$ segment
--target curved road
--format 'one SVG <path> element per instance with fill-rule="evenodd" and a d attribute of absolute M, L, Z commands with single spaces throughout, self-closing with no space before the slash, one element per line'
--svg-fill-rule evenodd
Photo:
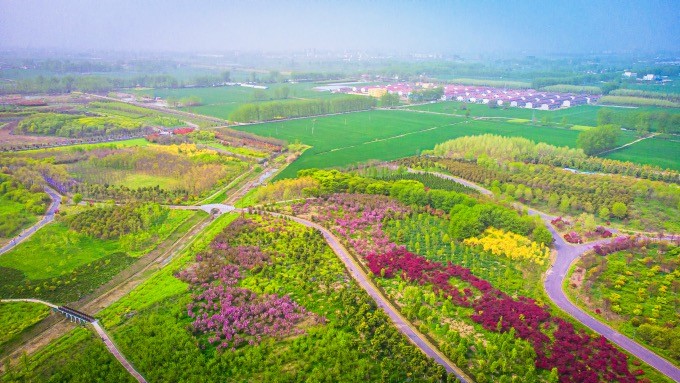
<path fill-rule="evenodd" d="M 90 323 L 101 338 L 110 352 L 137 381 L 141 383 L 146 383 L 146 381 L 134 368 L 120 352 L 104 329 L 99 325 L 98 321 L 90 322 Z M 36 303 L 46 305 L 52 308 L 57 308 L 58 306 L 52 303 L 36 299 L 30 299 L 0 299 L 0 302 L 23 302 Z"/>
<path fill-rule="evenodd" d="M 398 329 L 414 344 L 428 356 L 432 358 L 439 364 L 443 366 L 449 373 L 453 373 L 462 383 L 474 381 L 469 377 L 444 355 L 421 334 L 411 327 L 410 322 L 383 296 L 360 266 L 352 257 L 335 236 L 327 229 L 315 223 L 298 217 L 285 215 L 276 213 L 267 213 L 274 216 L 285 217 L 303 225 L 318 230 L 322 234 L 329 245 L 345 265 L 354 279 L 358 282 L 361 287 L 369 294 L 379 307 L 385 311 Z"/>
<path fill-rule="evenodd" d="M 598 244 L 608 242 L 613 239 L 606 239 L 579 245 L 573 245 L 566 242 L 555 229 L 550 222 L 554 217 L 542 212 L 519 204 L 515 206 L 527 209 L 530 215 L 538 215 L 544 222 L 552 234 L 557 255 L 556 260 L 546 273 L 544 287 L 550 299 L 564 311 L 593 331 L 600 334 L 654 368 L 671 379 L 680 382 L 680 369 L 668 361 L 631 339 L 591 316 L 575 305 L 568 299 L 563 290 L 564 282 L 571 264 L 577 260 L 580 256 Z M 431 174 L 458 182 L 466 186 L 474 188 L 487 195 L 492 194 L 489 190 L 469 181 L 435 172 L 430 172 Z M 408 171 L 426 173 L 410 169 Z"/>
<path fill-rule="evenodd" d="M 51 198 L 52 202 L 42 219 L 38 223 L 23 231 L 18 235 L 10 240 L 10 242 L 0 248 L 0 255 L 10 250 L 28 238 L 38 230 L 47 224 L 53 221 L 56 212 L 59 208 L 62 198 L 55 190 L 49 187 L 45 187 L 45 191 Z"/>

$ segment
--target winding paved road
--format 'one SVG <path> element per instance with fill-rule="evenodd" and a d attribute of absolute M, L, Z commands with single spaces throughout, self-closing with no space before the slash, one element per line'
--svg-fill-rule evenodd
<path fill-rule="evenodd" d="M 573 245 L 566 242 L 559 234 L 550 222 L 554 217 L 545 213 L 519 204 L 515 206 L 526 209 L 530 215 L 537 215 L 543 220 L 552 234 L 557 255 L 554 263 L 546 273 L 544 287 L 550 299 L 560 308 L 593 331 L 600 334 L 654 368 L 671 379 L 680 382 L 680 369 L 665 359 L 586 313 L 571 302 L 563 291 L 564 282 L 570 267 L 580 256 L 598 244 L 608 242 L 613 239 L 606 239 L 579 245 Z M 475 188 L 485 194 L 492 194 L 489 190 L 473 183 L 462 179 L 431 171 L 431 174 L 458 182 L 466 186 Z M 413 170 L 408 169 L 413 172 L 421 172 Z"/>
<path fill-rule="evenodd" d="M 369 294 L 379 307 L 385 311 L 398 329 L 414 344 L 428 356 L 432 358 L 439 364 L 443 366 L 449 373 L 453 373 L 462 383 L 473 382 L 473 380 L 469 377 L 444 355 L 421 334 L 411 326 L 409 321 L 384 297 L 360 266 L 348 252 L 335 236 L 327 229 L 315 223 L 298 217 L 285 215 L 276 213 L 267 213 L 275 216 L 282 217 L 286 217 L 305 226 L 318 230 L 322 234 L 329 245 L 345 265 L 354 279 L 358 282 L 361 287 Z"/>
<path fill-rule="evenodd" d="M 47 224 L 53 221 L 56 212 L 59 208 L 62 198 L 55 190 L 49 187 L 45 187 L 45 191 L 50 197 L 52 201 L 50 206 L 43 217 L 38 223 L 23 231 L 18 235 L 10 240 L 10 242 L 0 248 L 0 255 L 10 250 L 28 238 L 38 230 Z"/>

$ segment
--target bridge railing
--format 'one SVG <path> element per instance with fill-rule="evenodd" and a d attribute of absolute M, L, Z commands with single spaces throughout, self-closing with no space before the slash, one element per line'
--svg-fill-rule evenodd
<path fill-rule="evenodd" d="M 77 310 L 71 308 L 66 306 L 59 306 L 53 309 L 54 311 L 59 312 L 65 315 L 69 319 L 76 322 L 81 323 L 91 323 L 97 321 L 97 319 L 87 314 Z"/>

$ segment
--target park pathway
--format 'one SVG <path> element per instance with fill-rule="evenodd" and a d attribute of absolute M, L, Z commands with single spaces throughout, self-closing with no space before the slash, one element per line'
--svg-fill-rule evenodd
<path fill-rule="evenodd" d="M 0 254 L 2 254 L 9 251 L 28 238 L 41 228 L 54 220 L 54 217 L 60 206 L 62 198 L 55 190 L 49 187 L 45 187 L 45 191 L 50 197 L 52 201 L 50 206 L 41 220 L 37 223 L 21 232 L 20 234 L 13 238 L 5 245 L 0 248 Z"/>
<path fill-rule="evenodd" d="M 380 308 L 386 312 L 398 330 L 402 332 L 409 340 L 419 348 L 428 356 L 432 358 L 449 372 L 454 374 L 462 383 L 472 382 L 474 381 L 444 355 L 419 332 L 410 323 L 392 304 L 388 299 L 384 297 L 368 276 L 340 242 L 329 230 L 315 223 L 298 217 L 285 215 L 277 213 L 267 213 L 275 216 L 288 218 L 296 222 L 321 232 L 328 244 L 345 265 L 352 276 L 359 284 L 372 298 Z"/>
<path fill-rule="evenodd" d="M 111 353 L 123 366 L 139 383 L 146 383 L 146 380 L 141 376 L 127 360 L 117 348 L 106 331 L 102 328 L 97 320 L 90 323 L 105 344 L 107 348 Z M 25 299 L 0 299 L 0 302 L 26 302 L 46 305 L 53 309 L 60 307 L 52 303 L 41 300 L 27 298 Z"/>
<path fill-rule="evenodd" d="M 591 316 L 571 302 L 563 291 L 564 282 L 570 267 L 578 258 L 598 244 L 609 242 L 613 239 L 607 239 L 579 245 L 573 245 L 566 242 L 557 231 L 550 222 L 554 217 L 538 210 L 530 208 L 518 203 L 514 206 L 526 209 L 530 215 L 538 215 L 544 222 L 552 234 L 557 255 L 554 262 L 546 273 L 546 277 L 544 281 L 544 287 L 550 299 L 565 312 L 593 331 L 600 334 L 654 368 L 676 382 L 680 382 L 680 369 L 668 361 L 631 339 Z M 489 190 L 469 181 L 435 172 L 430 172 L 431 174 L 458 182 L 465 186 L 472 187 L 487 195 L 492 194 Z M 408 171 L 426 173 L 410 169 Z"/>
<path fill-rule="evenodd" d="M 91 323 L 95 330 L 100 336 L 102 340 L 105 344 L 107 348 L 111 353 L 136 380 L 141 383 L 146 383 L 146 381 L 141 374 L 134 369 L 134 368 L 127 360 L 117 348 L 111 339 L 105 331 L 99 324 L 97 321 Z"/>

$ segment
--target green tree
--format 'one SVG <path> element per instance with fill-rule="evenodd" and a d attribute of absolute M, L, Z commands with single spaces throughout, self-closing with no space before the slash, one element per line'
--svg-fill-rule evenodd
<path fill-rule="evenodd" d="M 611 125 L 603 125 L 580 133 L 577 139 L 577 145 L 588 155 L 593 155 L 615 147 L 620 134 L 620 130 L 617 126 Z"/>
<path fill-rule="evenodd" d="M 607 207 L 603 207 L 599 210 L 598 215 L 601 219 L 608 220 L 610 217 L 610 211 Z"/>
<path fill-rule="evenodd" d="M 75 193 L 72 199 L 74 204 L 78 204 L 82 201 L 83 197 L 82 194 L 78 193 Z"/>
<path fill-rule="evenodd" d="M 598 111 L 597 116 L 597 125 L 599 126 L 608 125 L 613 123 L 613 113 L 611 109 L 602 108 Z"/>
<path fill-rule="evenodd" d="M 380 97 L 380 106 L 383 107 L 390 107 L 399 105 L 400 100 L 398 94 L 394 94 L 386 93 Z"/>
<path fill-rule="evenodd" d="M 566 213 L 569 211 L 570 207 L 570 199 L 567 195 L 563 195 L 560 202 L 559 209 L 561 212 Z"/>
<path fill-rule="evenodd" d="M 627 214 L 627 207 L 624 203 L 620 202 L 617 202 L 612 205 L 612 207 L 611 211 L 614 216 L 621 219 L 625 217 Z"/>

